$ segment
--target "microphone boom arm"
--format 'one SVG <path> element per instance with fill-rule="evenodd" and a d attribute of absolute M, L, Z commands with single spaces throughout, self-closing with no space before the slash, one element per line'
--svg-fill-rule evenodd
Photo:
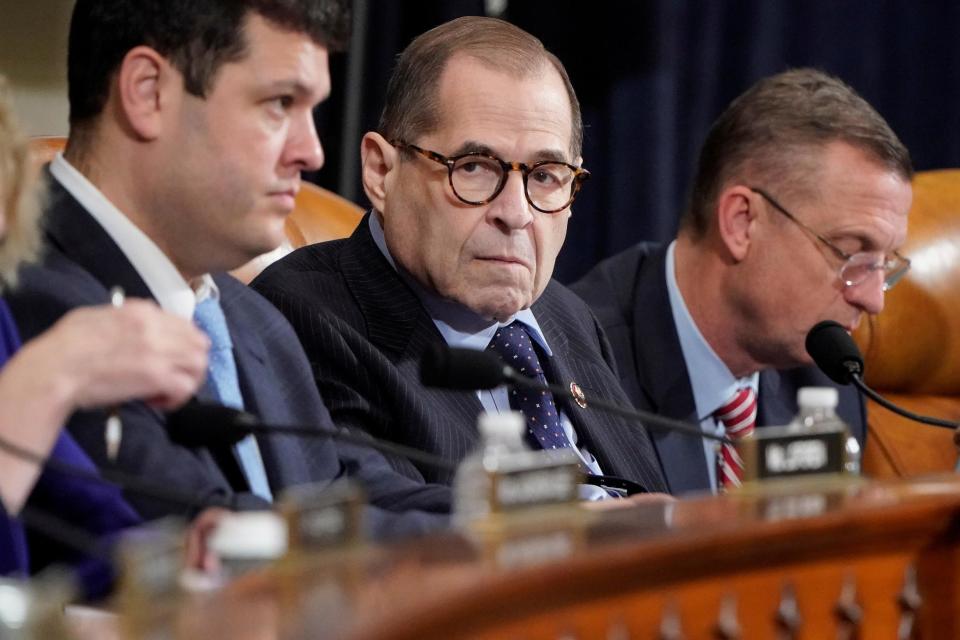
<path fill-rule="evenodd" d="M 864 383 L 860 374 L 852 371 L 851 376 L 851 381 L 859 390 L 881 406 L 897 414 L 917 422 L 934 426 L 955 429 L 960 425 L 959 423 L 922 415 L 911 412 L 896 405 L 884 398 Z"/>
<path fill-rule="evenodd" d="M 661 416 L 648 412 L 625 408 L 596 398 L 587 398 L 587 403 L 609 413 L 615 414 L 628 419 L 641 421 L 646 426 L 656 428 L 683 432 L 689 435 L 716 441 L 726 444 L 734 444 L 728 437 L 706 432 L 696 426 L 686 422 Z M 569 397 L 570 391 L 564 386 L 541 382 L 523 375 L 508 366 L 504 366 L 503 375 L 508 382 L 531 389 L 542 390 L 546 389 L 565 398 Z"/>

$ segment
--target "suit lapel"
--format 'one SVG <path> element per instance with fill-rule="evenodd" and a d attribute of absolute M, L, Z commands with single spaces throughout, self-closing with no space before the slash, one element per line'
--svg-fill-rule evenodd
<path fill-rule="evenodd" d="M 227 320 L 233 344 L 233 349 L 245 410 L 257 416 L 268 425 L 276 419 L 276 404 L 285 400 L 277 393 L 277 385 L 264 382 L 274 380 L 276 376 L 269 368 L 266 346 L 261 336 L 264 327 L 252 326 L 243 307 L 244 303 L 243 296 L 237 296 L 239 283 L 227 274 L 219 274 L 215 277 L 221 296 L 221 304 Z M 258 437 L 257 441 L 265 464 L 270 486 L 275 489 L 309 482 L 310 474 L 304 457 L 300 451 L 302 443 L 295 438 L 284 436 Z M 239 469 L 240 463 L 235 448 L 231 448 L 231 458 Z"/>
<path fill-rule="evenodd" d="M 41 223 L 49 243 L 66 256 L 84 267 L 108 290 L 115 286 L 122 287 L 128 297 L 154 298 L 146 284 L 120 249 L 95 219 L 48 173 L 47 177 L 49 205 Z"/>
<path fill-rule="evenodd" d="M 422 354 L 429 344 L 443 344 L 443 338 L 416 296 L 387 261 L 374 242 L 369 230 L 368 213 L 347 242 L 340 256 L 340 267 L 347 285 L 358 304 L 366 322 L 370 342 L 395 363 L 400 375 L 410 378 L 406 382 L 419 385 L 419 362 Z M 434 389 L 424 389 L 424 395 L 431 405 L 431 417 L 440 423 L 440 428 L 449 430 L 452 425 L 471 425 L 470 431 L 463 435 L 473 443 L 476 439 L 476 431 L 472 426 L 484 408 L 475 393 L 453 392 Z"/>
<path fill-rule="evenodd" d="M 620 476 L 638 482 L 653 490 L 663 490 L 663 480 L 656 461 L 656 456 L 646 433 L 641 426 L 600 411 L 588 405 L 584 409 L 564 395 L 555 398 L 570 419 L 582 444 L 595 454 L 605 474 Z M 629 402 L 619 388 L 619 384 L 614 374 L 593 348 L 568 338 L 584 330 L 563 326 L 570 311 L 557 294 L 556 285 L 552 282 L 533 306 L 534 312 L 554 355 L 548 362 L 552 381 L 566 388 L 575 381 L 582 388 L 587 396 L 603 397 L 613 402 L 628 406 Z"/>
<path fill-rule="evenodd" d="M 791 387 L 781 372 L 771 369 L 761 371 L 759 378 L 758 411 L 757 426 L 766 426 L 786 425 L 796 416 L 796 406 L 794 399 L 797 390 Z"/>
<path fill-rule="evenodd" d="M 649 253 L 641 262 L 638 268 L 635 300 L 633 310 L 633 334 L 632 339 L 638 371 L 638 385 L 652 412 L 694 424 L 699 424 L 694 398 L 671 310 L 666 282 L 666 244 Z M 701 440 L 684 434 L 655 429 L 651 429 L 654 444 L 672 493 L 677 494 L 709 486 L 709 476 Z"/>

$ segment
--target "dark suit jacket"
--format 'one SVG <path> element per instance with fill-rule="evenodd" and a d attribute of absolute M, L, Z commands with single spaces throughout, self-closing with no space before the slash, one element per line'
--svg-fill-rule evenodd
<path fill-rule="evenodd" d="M 43 331 L 71 308 L 108 302 L 108 288 L 119 284 L 129 296 L 151 298 L 151 293 L 135 269 L 104 230 L 58 182 L 51 177 L 47 212 L 44 220 L 45 252 L 42 264 L 22 270 L 20 286 L 7 298 L 25 340 Z M 227 274 L 214 274 L 231 334 L 245 407 L 268 424 L 316 425 L 332 428 L 330 416 L 311 381 L 310 367 L 291 327 L 269 303 Z M 164 416 L 142 403 L 128 403 L 120 410 L 124 428 L 117 466 L 191 497 L 197 506 L 226 503 L 239 508 L 260 508 L 267 506 L 249 490 L 232 447 L 189 449 L 173 444 L 166 435 Z M 371 503 L 392 511 L 419 510 L 447 513 L 451 504 L 448 488 L 414 483 L 392 470 L 380 454 L 366 448 L 336 444 L 326 438 L 300 439 L 289 436 L 257 437 L 268 479 L 275 494 L 286 487 L 311 482 L 327 482 L 349 474 L 365 484 Z M 98 466 L 108 465 L 103 438 L 104 412 L 80 412 L 70 419 L 69 430 Z M 182 505 L 161 502 L 128 492 L 127 497 L 146 519 L 184 510 Z M 400 521 L 372 510 L 372 527 L 379 532 L 380 523 L 398 530 L 428 526 L 436 519 L 417 513 Z M 198 397 L 212 401 L 215 397 L 210 389 L 203 389 Z"/>
<path fill-rule="evenodd" d="M 602 262 L 571 288 L 590 305 L 610 339 L 619 367 L 622 386 L 638 408 L 681 420 L 697 422 L 694 398 L 669 302 L 665 269 L 666 245 L 642 243 Z M 782 371 L 766 370 L 760 372 L 757 425 L 784 425 L 797 414 L 796 391 L 803 386 L 837 386 L 813 366 Z M 676 433 L 653 431 L 652 436 L 672 494 L 709 489 L 709 479 L 701 440 Z M 845 420 L 863 447 L 866 431 L 865 407 L 859 395 L 850 387 L 840 387 L 839 415 Z"/>
<path fill-rule="evenodd" d="M 293 324 L 310 359 L 319 388 L 338 424 L 359 428 L 375 436 L 393 440 L 458 461 L 479 444 L 475 421 L 483 409 L 476 393 L 425 388 L 419 381 L 419 363 L 422 352 L 429 344 L 443 344 L 443 339 L 424 307 L 376 247 L 365 217 L 350 239 L 317 244 L 296 251 L 270 267 L 251 285 L 276 305 Z M 554 355 L 547 364 L 554 381 L 565 386 L 576 381 L 588 396 L 592 394 L 620 404 L 628 402 L 618 385 L 607 343 L 594 317 L 583 303 L 558 283 L 552 281 L 532 308 Z M 631 479 L 652 491 L 664 490 L 664 481 L 644 427 L 558 398 L 577 431 L 579 440 L 596 456 L 605 474 Z M 449 483 L 451 474 L 426 467 L 416 468 L 403 460 L 393 460 L 399 469 L 412 476 Z"/>

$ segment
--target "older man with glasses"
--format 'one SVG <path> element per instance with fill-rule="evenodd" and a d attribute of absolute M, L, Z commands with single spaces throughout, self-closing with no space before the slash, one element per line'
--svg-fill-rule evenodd
<path fill-rule="evenodd" d="M 310 358 L 317 383 L 337 423 L 458 460 L 478 446 L 476 419 L 480 412 L 522 411 L 527 418 L 529 444 L 544 448 L 572 448 L 597 484 L 582 487 L 584 497 L 606 497 L 620 482 L 599 476 L 615 476 L 655 492 L 666 487 L 646 429 L 559 396 L 516 393 L 503 388 L 478 393 L 427 389 L 419 381 L 419 361 L 425 349 L 437 344 L 492 350 L 530 375 L 624 405 L 629 402 L 617 383 L 608 343 L 585 303 L 551 278 L 556 257 L 563 244 L 574 198 L 589 172 L 581 166 L 582 127 L 578 103 L 562 64 L 532 36 L 501 20 L 466 16 L 418 36 L 402 54 L 389 85 L 379 131 L 368 133 L 362 141 L 363 183 L 373 208 L 350 239 L 306 247 L 267 269 L 253 286 L 278 306 L 295 327 Z M 450 483 L 450 472 L 394 460 L 397 467 L 415 478 Z"/>
<path fill-rule="evenodd" d="M 639 408 L 699 423 L 705 431 L 740 437 L 758 426 L 788 423 L 797 411 L 796 392 L 802 386 L 833 386 L 814 366 L 804 347 L 806 333 L 820 320 L 835 320 L 852 332 L 865 315 L 881 312 L 885 294 L 911 266 L 897 251 L 905 239 L 911 198 L 912 167 L 908 151 L 880 115 L 846 84 L 817 70 L 797 69 L 764 79 L 734 101 L 712 126 L 702 149 L 690 197 L 676 240 L 665 246 L 643 243 L 601 263 L 572 288 L 591 305 L 611 339 L 625 390 Z M 710 443 L 669 434 L 654 434 L 654 442 L 672 493 L 723 488 L 738 484 L 743 470 Z M 862 444 L 866 433 L 865 408 L 853 389 L 840 389 L 839 411 Z"/>

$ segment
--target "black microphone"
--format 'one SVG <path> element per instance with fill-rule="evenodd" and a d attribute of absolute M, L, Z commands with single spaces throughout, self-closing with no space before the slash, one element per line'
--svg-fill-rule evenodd
<path fill-rule="evenodd" d="M 201 402 L 194 399 L 179 409 L 167 415 L 166 430 L 171 440 L 183 446 L 192 448 L 234 444 L 250 434 L 266 436 L 292 435 L 298 437 L 324 437 L 356 444 L 446 471 L 455 471 L 457 466 L 454 462 L 421 450 L 384 440 L 343 430 L 333 430 L 318 426 L 295 425 L 277 425 L 265 424 L 252 414 L 221 405 Z"/>
<path fill-rule="evenodd" d="M 509 368 L 504 365 L 501 359 L 484 351 L 467 349 L 454 349 L 442 344 L 429 344 L 421 356 L 420 378 L 423 386 L 455 390 L 474 391 L 480 389 L 492 389 L 502 384 L 508 375 Z"/>
<path fill-rule="evenodd" d="M 825 320 L 820 322 L 809 331 L 805 343 L 806 349 L 818 367 L 833 381 L 844 385 L 852 383 L 861 392 L 885 408 L 911 420 L 934 426 L 956 429 L 960 424 L 942 419 L 917 414 L 902 408 L 885 399 L 863 382 L 864 366 L 863 358 L 854 340 L 840 324 L 834 321 Z"/>
<path fill-rule="evenodd" d="M 497 355 L 484 351 L 435 344 L 426 349 L 421 360 L 421 382 L 426 386 L 459 390 L 474 390 L 492 389 L 504 383 L 542 391 L 546 390 L 566 398 L 570 398 L 596 408 L 652 427 L 731 444 L 731 440 L 727 437 L 705 432 L 699 426 L 647 412 L 619 406 L 600 399 L 581 396 L 578 400 L 569 389 L 560 385 L 546 384 L 524 375 L 505 365 Z"/>
<path fill-rule="evenodd" d="M 817 365 L 830 379 L 839 384 L 844 385 L 850 384 L 856 376 L 862 376 L 864 371 L 864 364 L 862 356 L 855 342 L 843 327 L 839 323 L 827 320 L 820 322 L 813 327 L 806 336 L 805 345 L 807 351 Z"/>

